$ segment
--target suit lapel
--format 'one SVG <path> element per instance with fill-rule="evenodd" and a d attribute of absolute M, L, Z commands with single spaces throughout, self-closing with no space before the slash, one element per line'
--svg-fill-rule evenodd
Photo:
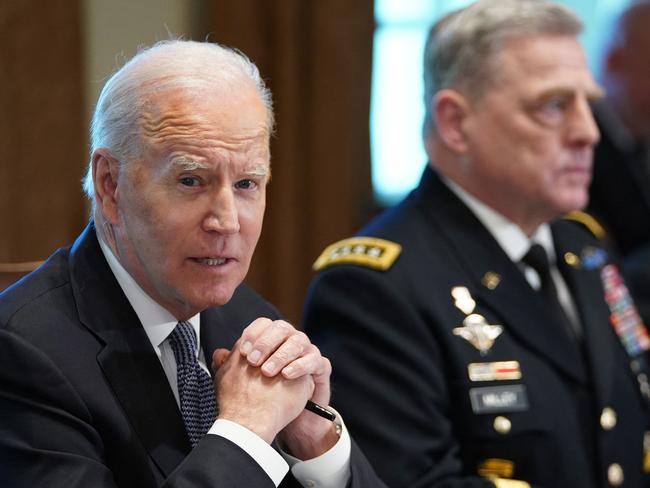
<path fill-rule="evenodd" d="M 71 279 L 81 322 L 106 345 L 96 358 L 134 430 L 165 478 L 169 475 L 191 450 L 180 412 L 162 367 L 137 316 L 123 293 L 106 262 L 98 243 L 92 222 L 76 242 L 71 253 Z"/>
<path fill-rule="evenodd" d="M 553 233 L 558 259 L 558 266 L 570 289 L 577 308 L 582 326 L 587 357 L 597 397 L 602 405 L 607 402 L 614 378 L 613 376 L 614 352 L 611 347 L 612 343 L 611 335 L 612 331 L 608 319 L 611 313 L 603 299 L 605 294 L 600 274 L 602 266 L 587 268 L 581 264 L 568 265 L 563 256 L 567 253 L 571 253 L 577 256 L 583 256 L 586 250 L 582 244 L 576 244 L 583 240 L 576 234 L 573 223 L 559 221 L 553 225 Z"/>
<path fill-rule="evenodd" d="M 586 378 L 583 365 L 569 341 L 558 340 L 557 335 L 548 331 L 553 321 L 542 301 L 528 283 L 516 264 L 512 262 L 493 237 L 473 214 L 440 180 L 434 173 L 424 178 L 421 197 L 425 199 L 423 209 L 434 222 L 433 231 L 444 235 L 452 252 L 466 272 L 472 284 L 472 292 L 477 303 L 476 312 L 481 314 L 486 308 L 501 320 L 501 325 L 511 334 L 528 347 L 544 357 L 566 375 L 581 383 Z M 500 277 L 497 287 L 488 287 L 484 282 L 487 273 L 494 273 Z"/>
<path fill-rule="evenodd" d="M 215 373 L 212 368 L 212 354 L 218 348 L 231 349 L 238 338 L 239 338 L 242 328 L 249 324 L 233 324 L 233 320 L 228 318 L 222 307 L 217 308 L 215 307 L 202 312 L 201 317 L 201 347 L 203 351 L 205 359 L 213 377 Z"/>

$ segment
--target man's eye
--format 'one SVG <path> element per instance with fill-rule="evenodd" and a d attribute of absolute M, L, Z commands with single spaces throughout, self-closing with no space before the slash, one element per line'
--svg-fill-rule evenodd
<path fill-rule="evenodd" d="M 183 177 L 179 180 L 180 184 L 189 187 L 194 187 L 199 185 L 199 181 L 198 178 L 194 177 Z"/>
<path fill-rule="evenodd" d="M 239 181 L 235 183 L 235 188 L 240 189 L 247 190 L 256 188 L 256 182 L 250 179 L 245 179 Z"/>
<path fill-rule="evenodd" d="M 536 109 L 533 112 L 534 116 L 543 124 L 549 126 L 556 126 L 562 123 L 563 121 L 569 105 L 569 101 L 564 98 L 551 98 L 538 105 Z"/>
<path fill-rule="evenodd" d="M 566 100 L 562 99 L 550 99 L 543 104 L 542 109 L 549 111 L 565 111 L 567 104 Z"/>

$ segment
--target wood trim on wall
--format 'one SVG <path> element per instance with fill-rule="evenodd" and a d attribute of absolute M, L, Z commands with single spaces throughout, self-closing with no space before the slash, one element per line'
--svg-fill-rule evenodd
<path fill-rule="evenodd" d="M 36 0 L 0 3 L 0 261 L 7 262 L 40 260 L 48 256 L 58 247 L 70 243 L 84 225 L 85 217 L 84 200 L 79 186 L 86 159 L 82 101 L 82 43 L 80 31 L 80 3 L 76 0 L 61 2 L 44 2 Z"/>

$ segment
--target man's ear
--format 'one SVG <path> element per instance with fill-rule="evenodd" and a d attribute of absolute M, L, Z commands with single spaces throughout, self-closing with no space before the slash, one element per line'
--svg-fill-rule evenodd
<path fill-rule="evenodd" d="M 465 154 L 467 147 L 463 127 L 463 123 L 469 111 L 469 107 L 465 98 L 462 94 L 454 90 L 449 89 L 445 89 L 438 92 L 434 98 L 434 111 L 436 118 L 436 129 L 439 137 L 446 146 L 452 151 L 459 154 Z"/>
<path fill-rule="evenodd" d="M 118 220 L 118 213 L 117 196 L 118 182 L 120 171 L 120 163 L 105 148 L 101 148 L 94 151 L 92 158 L 92 172 L 95 195 L 95 201 L 98 209 L 100 210 L 106 221 L 112 224 L 116 224 Z"/>
<path fill-rule="evenodd" d="M 604 60 L 604 66 L 606 71 L 612 76 L 617 77 L 624 69 L 624 65 L 626 53 L 621 49 L 616 47 L 609 51 Z"/>

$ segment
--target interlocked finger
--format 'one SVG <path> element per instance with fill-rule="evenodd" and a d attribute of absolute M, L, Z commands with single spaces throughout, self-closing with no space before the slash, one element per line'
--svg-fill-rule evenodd
<path fill-rule="evenodd" d="M 306 344 L 309 343 L 303 333 L 298 331 L 289 323 L 281 320 L 271 321 L 265 318 L 263 323 L 260 319 L 256 319 L 244 332 L 242 336 L 242 345 L 241 350 L 242 354 L 246 356 L 249 363 L 254 366 L 260 366 L 286 342 L 295 335 L 302 335 Z M 296 341 L 296 339 L 291 339 L 291 341 Z"/>
<path fill-rule="evenodd" d="M 328 378 L 331 371 L 331 365 L 328 359 L 322 356 L 319 349 L 314 344 L 309 344 L 302 356 L 297 358 L 282 369 L 282 375 L 289 379 L 294 379 L 306 375 L 311 375 L 315 377 L 326 375 Z"/>
<path fill-rule="evenodd" d="M 263 373 L 268 376 L 272 376 L 278 373 L 284 368 L 304 355 L 305 351 L 309 349 L 311 345 L 306 335 L 301 332 L 297 331 L 288 337 L 269 357 L 262 366 Z"/>

